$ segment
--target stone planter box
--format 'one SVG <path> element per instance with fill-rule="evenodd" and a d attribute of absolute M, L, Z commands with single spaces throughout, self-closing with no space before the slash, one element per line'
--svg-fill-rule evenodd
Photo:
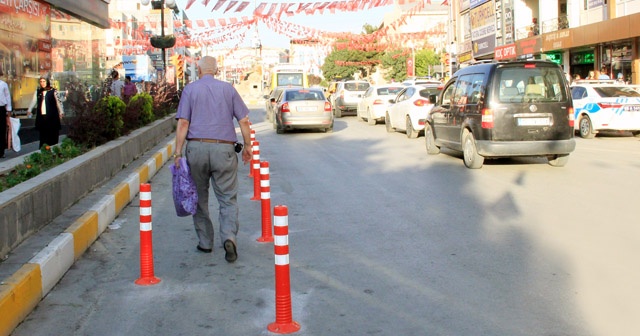
<path fill-rule="evenodd" d="M 22 183 L 0 193 L 0 261 L 6 256 L 17 246 L 35 232 L 41 229 L 90 192 L 109 180 L 133 161 L 155 146 L 175 130 L 176 121 L 173 114 L 167 117 L 110 142 Z"/>

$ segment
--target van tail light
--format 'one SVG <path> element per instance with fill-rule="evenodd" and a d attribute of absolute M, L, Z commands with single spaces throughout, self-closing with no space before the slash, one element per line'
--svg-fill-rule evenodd
<path fill-rule="evenodd" d="M 327 112 L 331 113 L 332 112 L 332 108 L 330 103 L 329 102 L 325 102 L 324 107 L 324 111 Z"/>
<path fill-rule="evenodd" d="M 624 105 L 623 104 L 615 103 L 599 102 L 601 103 L 597 103 L 599 107 L 603 109 L 610 108 L 620 108 Z"/>
<path fill-rule="evenodd" d="M 575 124 L 575 118 L 574 111 L 573 107 L 569 107 L 568 110 L 568 122 L 569 126 L 573 128 Z"/>
<path fill-rule="evenodd" d="M 488 108 L 484 108 L 486 109 L 482 109 L 481 115 L 482 113 L 481 122 L 481 127 L 485 129 L 490 129 L 494 127 L 494 117 L 493 110 Z"/>
<path fill-rule="evenodd" d="M 289 113 L 291 112 L 289 108 L 288 102 L 286 102 L 282 105 L 281 110 L 281 112 L 284 113 Z"/>
<path fill-rule="evenodd" d="M 413 102 L 413 103 L 415 106 L 419 106 L 420 107 L 430 105 L 430 102 L 426 100 L 422 99 L 418 99 Z"/>
<path fill-rule="evenodd" d="M 380 105 L 384 104 L 383 100 L 379 99 L 375 99 L 377 100 L 374 100 L 373 105 Z"/>

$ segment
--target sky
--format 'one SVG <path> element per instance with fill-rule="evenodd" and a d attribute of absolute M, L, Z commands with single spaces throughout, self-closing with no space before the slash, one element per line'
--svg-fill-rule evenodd
<path fill-rule="evenodd" d="M 384 14 L 393 10 L 393 6 L 384 6 L 367 10 L 367 9 L 355 12 L 337 12 L 333 15 L 326 9 L 323 14 L 306 15 L 301 13 L 293 16 L 282 15 L 280 20 L 328 32 L 344 32 L 361 33 L 365 24 L 377 26 L 383 22 Z M 233 18 L 240 18 L 244 16 L 251 17 L 256 6 L 263 2 L 269 3 L 298 3 L 303 1 L 295 0 L 289 1 L 257 0 L 239 13 L 234 12 L 236 7 L 224 14 L 228 1 L 216 11 L 211 11 L 218 0 L 210 0 L 207 6 L 203 6 L 203 0 L 197 0 L 185 11 L 189 20 L 204 19 Z M 258 24 L 258 35 L 263 47 L 284 48 L 289 48 L 289 37 L 285 36 L 271 30 L 262 23 Z M 247 33 L 245 40 L 239 47 L 249 47 L 254 33 Z M 182 11 L 186 6 L 188 0 L 175 0 Z M 239 42 L 235 40 L 233 44 L 224 45 L 221 47 L 232 47 Z M 303 2 L 307 3 L 316 1 L 309 0 Z"/>

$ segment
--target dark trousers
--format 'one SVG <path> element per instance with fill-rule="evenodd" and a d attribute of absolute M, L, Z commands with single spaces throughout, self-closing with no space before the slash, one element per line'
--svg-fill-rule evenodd
<path fill-rule="evenodd" d="M 7 149 L 8 145 L 7 141 L 8 133 L 7 115 L 6 106 L 0 106 L 0 128 L 2 136 L 0 140 L 0 157 L 4 157 L 5 149 Z"/>
<path fill-rule="evenodd" d="M 39 144 L 39 148 L 42 148 L 45 144 L 51 146 L 57 144 L 59 139 L 59 130 L 56 128 L 46 128 L 41 130 L 40 129 L 39 138 L 40 142 Z"/>

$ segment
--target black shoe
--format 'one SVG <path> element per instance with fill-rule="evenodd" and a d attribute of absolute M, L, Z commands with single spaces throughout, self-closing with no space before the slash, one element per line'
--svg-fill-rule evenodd
<path fill-rule="evenodd" d="M 229 240 L 225 240 L 224 244 L 225 254 L 225 258 L 227 262 L 231 263 L 237 260 L 237 254 L 236 247 L 233 241 Z"/>
<path fill-rule="evenodd" d="M 204 253 L 211 253 L 212 251 L 212 249 L 210 248 L 206 249 L 208 248 L 203 248 L 199 245 L 197 245 L 197 250 L 198 250 Z"/>

